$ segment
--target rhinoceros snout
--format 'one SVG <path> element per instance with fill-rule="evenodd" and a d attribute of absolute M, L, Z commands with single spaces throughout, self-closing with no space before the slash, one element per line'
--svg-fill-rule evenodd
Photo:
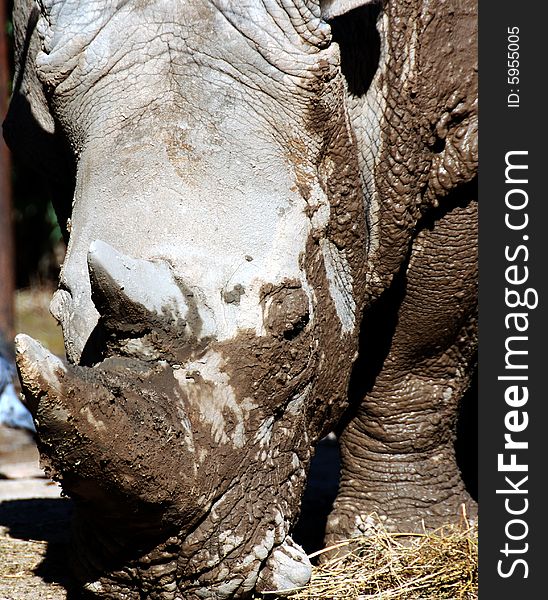
<path fill-rule="evenodd" d="M 293 541 L 291 537 L 287 536 L 282 544 L 275 549 L 267 560 L 259 575 L 257 586 L 257 590 L 264 592 L 278 592 L 279 595 L 284 595 L 296 589 L 305 585 L 309 582 L 312 571 L 312 567 L 309 558 L 301 547 Z"/>

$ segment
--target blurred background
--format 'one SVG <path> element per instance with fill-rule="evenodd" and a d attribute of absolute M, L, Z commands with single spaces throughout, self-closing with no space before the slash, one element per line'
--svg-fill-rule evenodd
<path fill-rule="evenodd" d="M 61 489 L 45 476 L 39 465 L 38 453 L 34 440 L 34 427 L 30 415 L 20 402 L 13 352 L 14 333 L 24 332 L 34 337 L 62 356 L 64 352 L 60 329 L 49 311 L 49 303 L 56 284 L 65 249 L 52 206 L 50 194 L 34 172 L 10 154 L 0 134 L 0 556 L 0 598 L 50 599 L 63 600 L 67 597 L 65 588 L 55 583 L 61 579 L 55 574 L 65 572 L 68 554 L 65 550 L 71 506 L 69 501 L 60 498 Z M 0 124 L 4 120 L 10 95 L 13 72 L 13 42 L 11 21 L 12 1 L 0 0 Z"/>
<path fill-rule="evenodd" d="M 49 303 L 55 287 L 65 250 L 64 244 L 51 201 L 51 194 L 31 167 L 11 155 L 1 136 L 0 138 L 0 425 L 14 425 L 32 431 L 33 425 L 28 414 L 19 402 L 13 355 L 13 339 L 15 334 L 21 332 L 27 333 L 45 344 L 54 352 L 60 355 L 64 354 L 62 338 L 59 327 L 49 312 Z M 13 30 L 11 20 L 13 0 L 0 0 L 0 121 L 3 122 L 8 106 L 13 74 Z M 0 433 L 0 455 L 3 437 L 7 435 L 3 429 Z"/>
<path fill-rule="evenodd" d="M 48 305 L 56 283 L 65 248 L 52 205 L 50 194 L 30 167 L 18 161 L 16 157 L 11 156 L 2 138 L 0 142 L 0 331 L 8 345 L 16 332 L 24 331 L 53 346 L 53 351 L 63 353 L 62 341 L 56 322 L 49 314 Z M 0 0 L 0 23 L 2 27 L 0 42 L 0 121 L 4 120 L 10 95 L 13 70 L 12 33 L 11 19 L 12 1 Z"/>

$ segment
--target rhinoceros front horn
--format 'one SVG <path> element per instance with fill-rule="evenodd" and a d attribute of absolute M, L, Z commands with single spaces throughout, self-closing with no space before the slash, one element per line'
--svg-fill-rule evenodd
<path fill-rule="evenodd" d="M 49 471 L 51 475 L 62 480 L 66 471 L 70 471 L 73 464 L 81 463 L 82 436 L 77 426 L 81 416 L 81 400 L 86 391 L 86 383 L 78 378 L 71 367 L 67 367 L 64 363 L 35 340 L 25 334 L 20 334 L 15 338 L 16 354 L 16 362 L 21 383 L 24 400 L 33 416 L 39 438 L 38 443 L 43 464 Z M 95 385 L 94 396 L 106 395 L 107 391 Z M 91 408 L 88 408 L 88 417 L 92 416 Z"/>
<path fill-rule="evenodd" d="M 48 402 L 54 402 L 54 398 L 61 394 L 62 378 L 66 375 L 67 369 L 62 361 L 42 346 L 39 342 L 24 334 L 20 334 L 15 338 L 16 360 L 26 404 L 35 418 L 39 401 L 44 400 Z"/>
<path fill-rule="evenodd" d="M 92 291 L 92 298 L 97 309 L 107 324 L 111 323 L 118 328 L 126 326 L 139 330 L 152 320 L 163 319 L 176 326 L 184 326 L 188 310 L 188 303 L 185 294 L 175 279 L 170 267 L 165 261 L 137 259 L 123 254 L 105 242 L 96 239 L 90 246 L 88 253 L 88 266 Z"/>
<path fill-rule="evenodd" d="M 16 361 L 25 402 L 33 416 L 39 436 L 39 441 L 48 456 L 53 461 L 47 465 L 53 467 L 54 473 L 61 475 L 63 470 L 70 467 L 71 459 L 82 445 L 83 439 L 89 435 L 88 429 L 106 429 L 106 425 L 102 423 L 98 414 L 99 404 L 108 400 L 112 394 L 98 381 L 94 381 L 93 372 L 87 378 L 80 375 L 84 368 L 68 366 L 45 348 L 37 341 L 26 335 L 20 334 L 15 338 L 16 352 Z M 88 422 L 90 428 L 82 427 L 82 421 Z M 58 461 L 64 465 L 58 469 L 54 464 Z"/>
<path fill-rule="evenodd" d="M 180 494 L 173 487 L 162 482 L 183 480 L 194 472 L 188 431 L 181 424 L 181 409 L 173 406 L 168 396 L 169 387 L 174 381 L 169 367 L 119 360 L 93 368 L 67 365 L 29 336 L 21 334 L 16 337 L 16 360 L 26 403 L 34 417 L 39 439 L 38 444 L 44 466 L 61 482 L 65 491 L 78 497 L 92 499 L 104 507 L 108 505 L 107 513 L 118 515 L 119 508 L 131 503 L 139 513 L 139 506 L 163 506 L 179 502 Z M 135 465 L 139 465 L 139 477 L 135 471 Z M 158 393 L 158 389 L 166 390 L 165 394 Z"/>

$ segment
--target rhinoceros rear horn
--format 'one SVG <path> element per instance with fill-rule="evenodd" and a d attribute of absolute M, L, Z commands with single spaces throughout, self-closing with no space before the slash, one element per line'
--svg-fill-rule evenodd
<path fill-rule="evenodd" d="M 112 322 L 118 325 L 129 325 L 138 328 L 155 317 L 170 320 L 174 325 L 184 323 L 188 309 L 184 294 L 175 279 L 170 267 L 166 262 L 138 259 L 122 254 L 105 242 L 96 239 L 90 246 L 88 253 L 88 266 L 92 290 L 92 298 L 97 309 L 107 323 Z"/>

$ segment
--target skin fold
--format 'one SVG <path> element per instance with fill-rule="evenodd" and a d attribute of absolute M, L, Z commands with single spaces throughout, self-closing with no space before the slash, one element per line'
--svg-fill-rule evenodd
<path fill-rule="evenodd" d="M 9 145 L 37 166 L 54 190 L 56 210 L 69 247 L 50 309 L 62 325 L 67 357 L 63 362 L 26 335 L 17 337 L 17 363 L 26 402 L 34 416 L 43 464 L 75 501 L 73 569 L 86 597 L 156 600 L 249 598 L 256 591 L 289 589 L 308 582 L 311 563 L 291 537 L 314 445 L 328 431 L 338 430 L 342 456 L 341 487 L 327 527 L 327 542 L 366 531 L 367 515 L 374 511 L 391 528 L 423 528 L 458 519 L 463 502 L 472 518 L 476 510 L 462 483 L 453 450 L 459 403 L 471 380 L 476 354 L 477 89 L 475 4 L 467 0 L 360 2 L 281 1 L 47 0 L 15 2 L 16 71 L 13 97 L 3 130 Z"/>

